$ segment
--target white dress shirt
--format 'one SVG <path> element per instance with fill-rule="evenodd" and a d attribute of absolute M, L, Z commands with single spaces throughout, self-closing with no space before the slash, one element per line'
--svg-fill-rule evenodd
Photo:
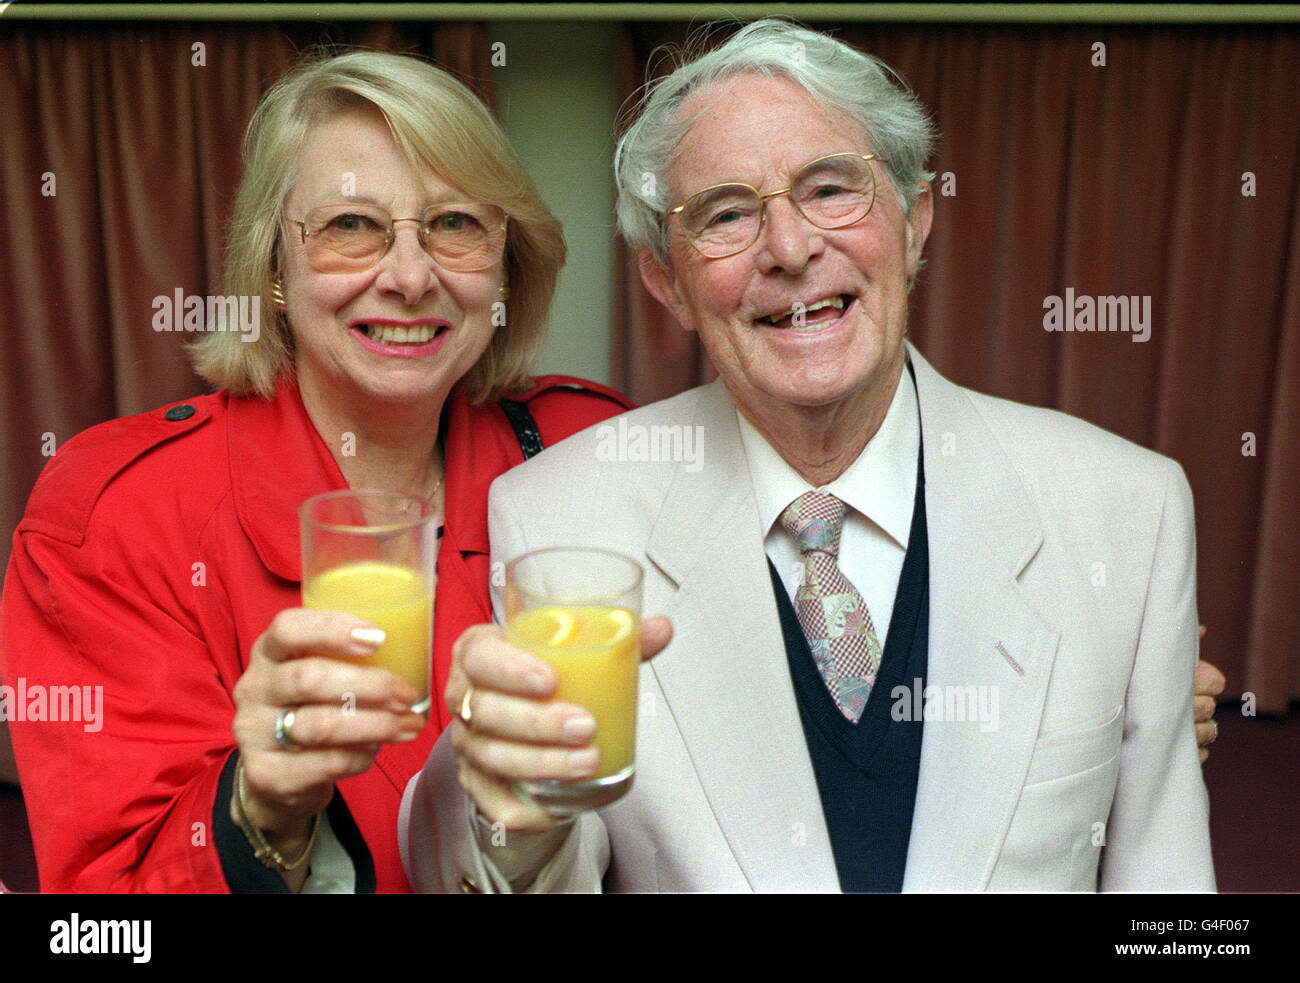
<path fill-rule="evenodd" d="M 910 532 L 915 494 L 920 435 L 918 403 L 910 371 L 904 369 L 888 410 L 878 430 L 852 464 L 837 478 L 816 490 L 833 495 L 847 504 L 838 560 L 840 570 L 859 592 L 868 606 L 882 651 L 885 644 Z M 780 514 L 799 496 L 814 489 L 737 410 L 738 423 L 761 520 L 765 550 L 781 578 L 792 602 L 805 566 L 793 536 L 779 523 Z"/>

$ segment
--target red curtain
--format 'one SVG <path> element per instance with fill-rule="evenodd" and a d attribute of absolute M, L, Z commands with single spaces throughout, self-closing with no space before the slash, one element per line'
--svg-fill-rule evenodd
<path fill-rule="evenodd" d="M 1300 525 L 1291 501 L 1300 484 L 1300 216 L 1300 34 L 1297 30 L 1240 26 L 1027 28 L 885 25 L 832 28 L 816 25 L 881 58 L 906 79 L 936 120 L 941 136 L 934 162 L 936 207 L 926 269 L 914 295 L 909 332 L 929 360 L 956 382 L 996 395 L 1069 412 L 1178 460 L 1189 476 L 1197 505 L 1200 617 L 1210 628 L 1202 653 L 1225 669 L 1231 694 L 1254 693 L 1258 712 L 1281 712 L 1300 695 Z M 710 377 L 697 340 L 680 329 L 640 287 L 634 258 L 625 252 L 615 382 L 641 402 L 665 397 Z M 1045 300 L 1075 295 L 1150 297 L 1150 340 L 1136 344 L 1131 334 L 1052 333 L 1044 329 Z M 620 98 L 641 85 L 656 46 L 686 38 L 686 25 L 636 24 L 624 31 Z"/>

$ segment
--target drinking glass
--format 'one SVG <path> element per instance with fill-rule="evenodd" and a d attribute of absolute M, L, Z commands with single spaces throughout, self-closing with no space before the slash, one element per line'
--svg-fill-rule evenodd
<path fill-rule="evenodd" d="M 582 705 L 597 721 L 593 743 L 600 751 L 599 767 L 592 779 L 568 782 L 555 780 L 516 782 L 515 789 L 552 815 L 569 815 L 610 804 L 630 790 L 634 776 L 637 687 L 641 652 L 639 635 L 643 573 L 638 563 L 622 555 L 601 549 L 560 547 L 530 552 L 511 561 L 506 567 L 505 590 L 506 638 L 549 663 L 558 677 L 558 686 L 553 700 Z"/>
<path fill-rule="evenodd" d="M 391 491 L 359 490 L 326 493 L 309 499 L 300 507 L 302 558 L 302 599 L 304 608 L 350 613 L 370 621 L 385 632 L 385 641 L 372 655 L 356 657 L 328 655 L 341 661 L 384 668 L 410 683 L 419 695 L 411 710 L 427 717 L 431 704 L 432 621 L 437 543 L 432 506 L 422 498 Z"/>

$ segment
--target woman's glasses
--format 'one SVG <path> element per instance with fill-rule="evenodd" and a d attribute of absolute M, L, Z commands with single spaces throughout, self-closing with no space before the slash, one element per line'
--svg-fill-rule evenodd
<path fill-rule="evenodd" d="M 420 244 L 441 267 L 454 272 L 475 272 L 489 269 L 499 261 L 504 251 L 508 218 L 503 208 L 495 204 L 476 202 L 443 203 L 429 206 L 419 217 L 393 218 L 383 207 L 353 202 L 321 206 L 311 209 L 303 220 L 288 220 L 299 227 L 308 262 L 316 271 L 324 273 L 352 273 L 370 269 L 386 255 L 395 240 L 395 223 L 415 221 Z"/>

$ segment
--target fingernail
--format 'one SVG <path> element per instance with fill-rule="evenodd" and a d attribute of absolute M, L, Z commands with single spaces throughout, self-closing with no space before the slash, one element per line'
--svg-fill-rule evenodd
<path fill-rule="evenodd" d="M 355 642 L 373 648 L 377 648 L 383 644 L 386 638 L 386 633 L 380 628 L 353 628 L 349 637 Z"/>
<path fill-rule="evenodd" d="M 563 729 L 566 738 L 572 740 L 585 740 L 594 735 L 596 728 L 596 722 L 590 715 L 574 716 L 564 722 Z"/>
<path fill-rule="evenodd" d="M 599 751 L 595 748 L 589 748 L 578 751 L 570 752 L 567 759 L 571 772 L 578 774 L 585 774 L 596 767 L 599 759 Z"/>
<path fill-rule="evenodd" d="M 407 714 L 413 712 L 412 708 L 416 701 L 416 695 L 413 690 L 407 689 L 402 689 L 398 691 L 403 696 L 393 697 L 388 705 L 390 712 L 401 714 Z M 408 692 L 410 697 L 405 697 Z"/>

